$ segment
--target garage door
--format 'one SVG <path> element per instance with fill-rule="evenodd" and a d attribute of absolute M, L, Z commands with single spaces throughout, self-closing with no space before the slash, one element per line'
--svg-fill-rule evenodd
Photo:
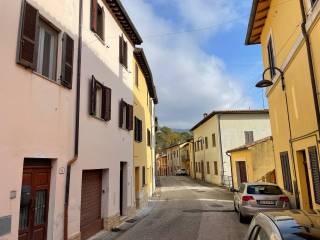
<path fill-rule="evenodd" d="M 81 234 L 81 240 L 87 239 L 92 236 L 98 232 L 102 229 L 103 224 L 101 216 L 101 203 L 102 181 L 102 170 L 91 170 L 89 171 L 83 171 L 82 180 L 81 205 L 81 220 L 80 224 Z"/>

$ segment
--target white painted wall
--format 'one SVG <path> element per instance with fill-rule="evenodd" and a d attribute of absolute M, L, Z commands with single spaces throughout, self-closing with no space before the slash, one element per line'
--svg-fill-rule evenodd
<path fill-rule="evenodd" d="M 230 161 L 229 156 L 225 155 L 227 151 L 243 145 L 245 144 L 245 131 L 253 131 L 255 141 L 266 137 L 271 136 L 271 130 L 269 118 L 269 114 L 254 114 L 224 114 L 220 116 L 220 123 L 222 146 L 223 165 L 224 175 L 226 179 L 231 178 L 231 172 Z M 227 180 L 225 180 L 224 184 L 228 184 Z"/>
<path fill-rule="evenodd" d="M 73 157 L 75 102 L 75 89 L 77 62 L 74 60 L 73 85 L 72 91 L 62 87 L 16 64 L 16 56 L 20 16 L 22 0 L 0 1 L 0 33 L 1 37 L 0 52 L 0 66 L 1 76 L 0 97 L 1 119 L 0 130 L 1 134 L 0 145 L 1 166 L 0 171 L 0 217 L 10 215 L 12 216 L 12 223 L 11 234 L 0 237 L 1 240 L 18 240 L 18 234 L 20 199 L 23 165 L 24 157 L 49 158 L 56 159 L 52 161 L 51 182 L 48 223 L 48 240 L 62 239 L 63 233 L 63 221 L 65 174 L 58 174 L 59 168 L 65 168 L 67 161 Z M 67 32 L 74 40 L 74 59 L 77 59 L 78 11 L 78 0 L 59 0 L 53 1 L 29 0 L 27 1 L 39 10 L 40 14 L 60 30 L 57 75 L 60 76 L 61 52 L 61 38 L 63 32 Z M 17 191 L 17 196 L 13 200 L 9 198 L 10 191 Z"/>
<path fill-rule="evenodd" d="M 125 69 L 119 62 L 119 37 L 123 32 L 104 4 L 102 0 L 97 1 L 104 8 L 105 16 L 105 39 L 104 44 L 90 29 L 90 1 L 84 1 L 83 10 L 83 50 L 82 54 L 81 91 L 80 132 L 79 158 L 72 168 L 70 201 L 69 216 L 69 236 L 76 234 L 80 231 L 81 184 L 82 171 L 86 169 L 108 169 L 109 179 L 109 184 L 105 190 L 107 195 L 102 198 L 109 198 L 108 206 L 103 209 L 102 217 L 108 217 L 119 214 L 119 200 L 120 196 L 119 192 L 120 188 L 119 182 L 120 176 L 120 162 L 127 162 L 127 170 L 127 207 L 134 207 L 133 176 L 133 131 L 127 131 L 119 128 L 119 103 L 122 98 L 128 103 L 133 105 L 133 78 L 132 63 L 134 46 L 130 42 L 124 34 L 125 39 L 128 43 L 128 69 Z M 92 74 L 100 82 L 112 89 L 111 121 L 105 122 L 95 118 L 89 115 L 89 104 L 90 98 L 89 91 Z"/>

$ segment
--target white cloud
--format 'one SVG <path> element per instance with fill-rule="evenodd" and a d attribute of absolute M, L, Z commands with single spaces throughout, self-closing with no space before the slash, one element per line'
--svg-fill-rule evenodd
<path fill-rule="evenodd" d="M 156 84 L 160 104 L 157 108 L 157 113 L 161 125 L 166 125 L 176 128 L 189 128 L 199 120 L 204 112 L 209 112 L 215 109 L 221 109 L 245 107 L 252 105 L 251 100 L 245 96 L 241 87 L 237 83 L 236 79 L 232 79 L 225 68 L 224 63 L 218 58 L 205 52 L 201 47 L 204 39 L 198 36 L 202 33 L 196 34 L 191 34 L 169 35 L 165 37 L 149 36 L 165 33 L 170 33 L 183 31 L 187 28 L 195 28 L 212 24 L 213 28 L 206 36 L 212 35 L 222 30 L 220 26 L 225 26 L 225 24 L 232 24 L 232 20 L 239 18 L 239 14 L 234 7 L 234 3 L 239 1 L 211 0 L 174 0 L 170 1 L 164 0 L 152 0 L 160 6 L 169 7 L 164 4 L 177 7 L 173 11 L 179 12 L 179 21 L 175 21 L 164 17 L 160 13 L 161 9 L 156 9 L 151 5 L 150 1 L 142 0 L 122 0 L 133 21 L 144 39 L 144 48 L 153 72 L 154 80 Z"/>

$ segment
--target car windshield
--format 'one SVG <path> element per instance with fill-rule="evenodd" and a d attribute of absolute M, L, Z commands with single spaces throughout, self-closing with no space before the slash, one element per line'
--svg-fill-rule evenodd
<path fill-rule="evenodd" d="M 255 194 L 272 195 L 281 195 L 282 193 L 281 189 L 277 186 L 269 185 L 249 185 L 247 188 L 247 193 L 250 194 Z"/>

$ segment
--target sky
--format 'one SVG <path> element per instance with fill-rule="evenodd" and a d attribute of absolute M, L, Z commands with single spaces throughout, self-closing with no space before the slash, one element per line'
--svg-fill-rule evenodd
<path fill-rule="evenodd" d="M 253 87 L 260 78 L 263 71 L 260 46 L 245 46 L 244 43 L 252 2 L 251 0 L 160 0 L 121 0 L 143 39 L 143 47 L 153 74 L 159 100 L 156 111 L 160 126 L 182 129 L 189 129 L 202 119 L 204 113 L 209 113 L 214 110 L 260 108 L 266 107 L 266 102 L 263 91 Z"/>

